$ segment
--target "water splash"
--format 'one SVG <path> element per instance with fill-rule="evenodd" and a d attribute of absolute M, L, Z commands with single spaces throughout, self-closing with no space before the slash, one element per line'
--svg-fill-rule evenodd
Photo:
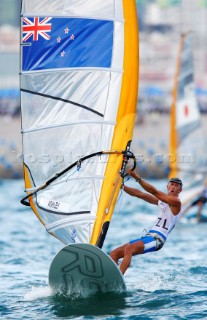
<path fill-rule="evenodd" d="M 40 298 L 44 298 L 52 296 L 52 291 L 50 287 L 49 286 L 45 287 L 41 286 L 43 287 L 32 287 L 31 291 L 25 294 L 24 298 L 22 299 L 25 301 L 32 301 Z"/>

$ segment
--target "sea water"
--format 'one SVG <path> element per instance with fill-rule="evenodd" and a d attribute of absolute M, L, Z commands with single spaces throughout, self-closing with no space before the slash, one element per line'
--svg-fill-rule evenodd
<path fill-rule="evenodd" d="M 207 223 L 197 224 L 195 220 L 181 219 L 164 246 L 161 251 L 133 257 L 131 266 L 125 274 L 127 292 L 119 294 L 97 294 L 88 298 L 66 297 L 54 297 L 48 285 L 48 272 L 51 261 L 57 252 L 63 247 L 62 243 L 49 235 L 29 208 L 22 206 L 19 201 L 23 195 L 23 180 L 0 181 L 0 244 L 1 248 L 0 269 L 0 315 L 1 319 L 119 319 L 207 319 Z M 107 254 L 116 247 L 145 234 L 147 229 L 152 225 L 155 219 L 157 207 L 149 204 L 139 199 L 131 197 L 123 192 L 118 201 L 103 248 Z M 166 182 L 162 180 L 150 180 L 154 185 L 164 191 Z M 130 180 L 127 185 L 136 186 Z"/>

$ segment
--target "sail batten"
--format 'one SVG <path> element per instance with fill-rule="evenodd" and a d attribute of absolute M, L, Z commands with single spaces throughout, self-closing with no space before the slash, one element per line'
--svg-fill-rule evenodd
<path fill-rule="evenodd" d="M 32 91 L 25 89 L 21 88 L 21 91 L 27 93 L 35 95 L 38 95 L 42 97 L 52 99 L 61 101 L 65 103 L 68 103 L 74 105 L 78 107 L 80 107 L 89 111 L 95 113 L 101 117 L 105 116 L 104 115 L 100 113 L 95 110 L 91 109 L 88 107 L 84 105 L 78 103 L 74 101 L 64 99 L 56 96 L 48 95 L 43 93 Z"/>
<path fill-rule="evenodd" d="M 136 4 L 134 0 L 95 0 L 55 0 L 51 1 L 45 0 L 22 0 L 21 89 L 21 101 L 25 188 L 27 195 L 22 203 L 28 202 L 39 219 L 50 233 L 65 244 L 77 242 L 96 243 L 105 222 L 106 209 L 110 211 L 107 219 L 111 220 L 121 183 L 120 170 L 122 166 L 123 152 L 132 137 L 136 111 L 138 84 L 138 34 Z"/>
<path fill-rule="evenodd" d="M 120 1 L 114 0 L 105 0 L 104 2 L 101 0 L 96 0 L 95 4 L 90 1 L 92 0 L 85 0 L 83 5 L 83 1 L 69 0 L 55 1 L 51 2 L 51 0 L 46 0 L 42 1 L 40 0 L 36 0 L 35 9 L 34 7 L 33 0 L 27 0 L 22 3 L 22 14 L 32 12 L 36 14 L 45 14 L 45 12 L 48 14 L 56 14 L 61 16 L 66 15 L 66 17 L 71 15 L 75 17 L 80 15 L 85 16 L 97 16 L 99 19 L 103 17 L 123 18 L 122 2 L 120 5 Z"/>
<path fill-rule="evenodd" d="M 65 226 L 68 226 L 76 224 L 82 224 L 83 222 L 83 220 L 80 218 L 78 219 L 74 217 L 70 217 L 70 219 L 64 219 L 61 221 L 57 221 L 53 223 L 49 224 L 45 226 L 47 230 L 47 231 L 52 232 Z M 94 217 L 90 215 L 87 216 L 87 213 L 84 217 L 84 220 L 85 222 L 89 223 L 93 223 L 94 219 Z"/>
<path fill-rule="evenodd" d="M 71 71 L 79 71 L 86 72 L 90 70 L 106 72 L 117 73 L 122 73 L 124 72 L 123 69 L 107 68 L 90 67 L 79 67 L 81 68 L 76 67 L 74 68 L 70 68 Z M 43 73 L 43 71 L 41 70 L 34 70 L 30 71 L 22 71 L 21 74 L 22 75 L 40 74 Z M 67 71 L 67 68 L 56 68 L 55 70 L 45 69 L 44 71 L 45 74 L 45 72 L 50 73 L 63 72 Z"/>
<path fill-rule="evenodd" d="M 95 16 L 91 16 L 93 15 L 87 16 L 81 15 L 71 16 L 73 15 L 68 16 L 53 14 L 52 14 L 48 12 L 38 14 L 38 17 L 43 18 L 46 16 L 49 16 L 53 18 L 83 18 L 88 19 L 99 20 L 100 18 L 101 17 Z M 124 19 L 118 18 L 108 17 L 106 18 L 102 16 L 101 19 L 104 20 L 108 21 L 124 23 L 125 22 Z M 27 15 L 21 15 L 22 18 L 29 16 L 35 16 L 36 14 L 29 12 L 28 11 Z"/>

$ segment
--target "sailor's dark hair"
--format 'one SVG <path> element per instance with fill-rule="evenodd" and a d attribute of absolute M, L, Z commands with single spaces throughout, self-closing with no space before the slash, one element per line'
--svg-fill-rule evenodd
<path fill-rule="evenodd" d="M 174 182 L 177 183 L 181 185 L 182 188 L 183 184 L 181 180 L 182 179 L 180 179 L 176 177 L 172 178 L 168 181 L 170 182 Z"/>

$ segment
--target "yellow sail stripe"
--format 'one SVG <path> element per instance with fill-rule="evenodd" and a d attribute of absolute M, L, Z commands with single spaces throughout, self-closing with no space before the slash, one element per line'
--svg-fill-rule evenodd
<path fill-rule="evenodd" d="M 24 175 L 25 185 L 26 189 L 30 189 L 30 188 L 34 187 L 32 183 L 31 182 L 30 175 L 28 170 L 25 164 L 24 167 Z M 30 205 L 32 209 L 42 224 L 45 225 L 39 214 L 37 209 L 34 203 L 33 198 L 32 196 L 28 198 L 29 200 Z"/>
<path fill-rule="evenodd" d="M 134 125 L 136 113 L 137 97 L 138 87 L 139 55 L 138 26 L 135 0 L 123 0 L 124 18 L 125 22 L 124 27 L 124 36 L 125 40 L 124 49 L 124 60 L 123 69 L 124 71 L 122 81 L 121 93 L 116 123 L 111 148 L 113 150 L 125 150 L 128 141 L 132 139 Z M 100 234 L 103 224 L 111 219 L 119 192 L 122 180 L 119 173 L 123 159 L 123 155 L 110 155 L 106 169 L 97 211 L 97 215 L 91 238 L 90 243 L 95 245 Z"/>
<path fill-rule="evenodd" d="M 169 179 L 178 175 L 178 150 L 177 152 L 178 144 L 177 128 L 176 117 L 176 112 L 177 114 L 176 108 L 178 85 L 178 81 L 180 72 L 181 62 L 181 56 L 183 48 L 184 41 L 186 36 L 184 33 L 181 37 L 177 62 L 175 78 L 174 82 L 173 95 L 173 100 L 171 108 L 170 123 L 170 144 L 169 148 L 170 158 L 170 168 Z"/>

